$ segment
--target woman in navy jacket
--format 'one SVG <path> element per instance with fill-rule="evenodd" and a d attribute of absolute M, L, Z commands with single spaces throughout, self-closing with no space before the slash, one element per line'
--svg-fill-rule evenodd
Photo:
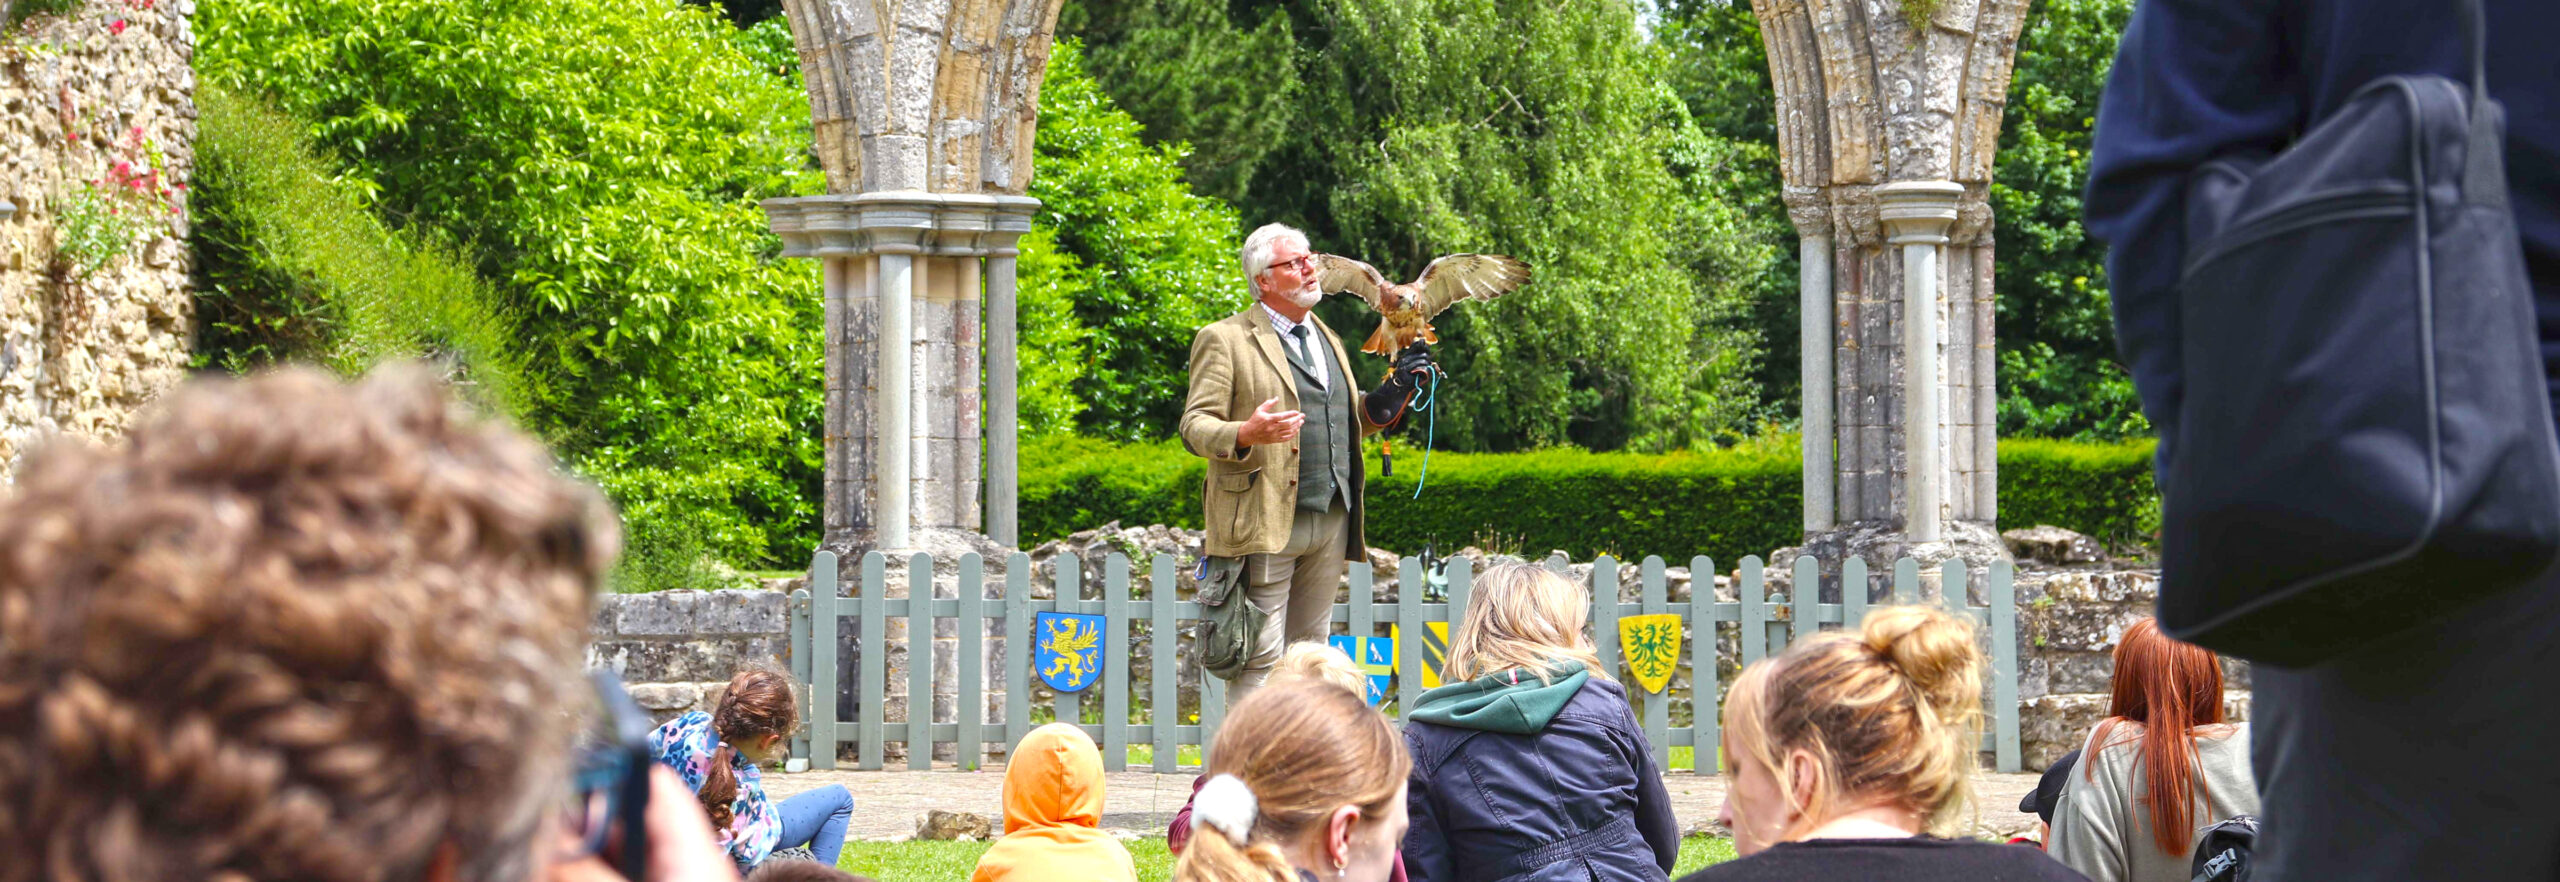
<path fill-rule="evenodd" d="M 1587 591 L 1542 567 L 1503 563 L 1478 578 L 1470 607 L 1450 641 L 1446 685 L 1421 694 L 1404 735 L 1414 758 L 1407 797 L 1411 823 L 1403 843 L 1406 870 L 1414 881 L 1665 880 L 1678 855 L 1679 835 L 1666 790 L 1623 690 L 1600 664 L 1586 631 L 1591 600 Z"/>

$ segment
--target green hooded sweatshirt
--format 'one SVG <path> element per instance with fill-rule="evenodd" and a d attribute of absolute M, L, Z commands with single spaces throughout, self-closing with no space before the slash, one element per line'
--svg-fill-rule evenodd
<path fill-rule="evenodd" d="M 1557 661 L 1548 668 L 1553 682 L 1543 682 L 1530 671 L 1515 669 L 1425 691 L 1418 699 L 1412 718 L 1437 725 L 1508 734 L 1535 734 L 1541 732 L 1580 690 L 1590 676 L 1581 662 Z"/>

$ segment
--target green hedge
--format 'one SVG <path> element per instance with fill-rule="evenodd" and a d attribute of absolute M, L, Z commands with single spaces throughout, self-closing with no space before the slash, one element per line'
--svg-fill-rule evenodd
<path fill-rule="evenodd" d="M 1999 502 L 2002 528 L 2048 524 L 2069 528 L 2117 545 L 2154 543 L 2159 525 L 2159 499 L 2152 479 L 2153 440 L 2112 444 L 2098 444 L 2035 439 L 2005 439 L 1999 443 Z"/>
<path fill-rule="evenodd" d="M 1369 455 L 1369 541 L 1373 546 L 1411 553 L 1431 541 L 1444 550 L 1470 544 L 1506 551 L 1538 553 L 1561 548 L 1580 558 L 1600 553 L 1681 557 L 1703 553 L 1725 561 L 1799 542 L 1801 487 L 1795 442 L 1782 436 L 1728 449 L 1653 455 L 1561 449 L 1509 454 L 1433 453 L 1427 485 L 1418 500 L 1411 491 L 1422 460 L 1417 450 L 1399 451 L 1396 478 L 1380 477 L 1376 455 Z M 1198 527 L 1204 463 L 1171 441 L 1132 445 L 1063 437 L 1033 440 L 1025 445 L 1021 477 L 1021 528 L 1026 541 L 1043 541 L 1112 521 Z M 2150 442 L 2118 445 L 2011 439 L 2000 446 L 2002 527 L 2055 524 L 2120 544 L 2144 542 L 2157 527 L 2157 503 L 2149 472 Z"/>

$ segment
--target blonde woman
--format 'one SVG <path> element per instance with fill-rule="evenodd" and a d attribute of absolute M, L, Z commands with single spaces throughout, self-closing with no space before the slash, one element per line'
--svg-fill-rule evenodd
<path fill-rule="evenodd" d="M 1211 745 L 1206 782 L 1195 798 L 1192 837 L 1175 864 L 1175 882 L 1386 882 L 1392 871 L 1397 844 L 1406 826 L 1404 781 L 1410 761 L 1392 726 L 1359 695 L 1318 680 L 1273 681 L 1244 699 L 1231 712 Z"/>
<path fill-rule="evenodd" d="M 1421 694 L 1404 734 L 1414 757 L 1408 802 L 1412 825 L 1404 840 L 1405 865 L 1412 880 L 1664 880 L 1677 857 L 1679 834 L 1667 793 L 1623 690 L 1600 664 L 1586 631 L 1592 598 L 1583 588 L 1541 567 L 1502 563 L 1478 578 L 1472 601 L 1451 637 L 1444 686 Z"/>
<path fill-rule="evenodd" d="M 1728 792 L 1719 821 L 1732 831 L 1741 858 L 1689 875 L 1682 882 L 1772 882 L 1819 879 L 1891 879 L 1912 882 L 1968 882 L 1995 879 L 2017 882 L 2082 882 L 2085 878 L 2039 851 L 1956 836 L 1969 820 L 1970 784 L 1979 743 L 1982 659 L 1970 624 L 1932 607 L 1894 607 L 1872 611 L 1857 630 L 1824 631 L 1800 640 L 1779 657 L 1750 665 L 1729 691 L 1722 716 Z"/>
<path fill-rule="evenodd" d="M 1327 683 L 1357 695 L 1365 696 L 1367 674 L 1339 650 L 1327 644 L 1310 642 L 1291 645 L 1271 672 L 1269 683 L 1303 681 Z M 1167 849 L 1178 856 L 1188 844 L 1193 827 L 1194 802 L 1210 777 L 1206 773 L 1195 779 L 1192 799 L 1177 811 L 1167 831 Z M 1407 878 L 1400 859 L 1391 869 L 1389 882 L 1404 882 Z"/>

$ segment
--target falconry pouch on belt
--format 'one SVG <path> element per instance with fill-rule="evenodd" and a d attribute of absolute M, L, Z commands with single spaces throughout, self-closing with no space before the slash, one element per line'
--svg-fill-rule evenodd
<path fill-rule="evenodd" d="M 1325 293 L 1348 291 L 1359 295 L 1381 314 L 1381 324 L 1362 346 L 1362 351 L 1390 358 L 1416 340 L 1437 344 L 1438 340 L 1430 319 L 1463 299 L 1489 300 L 1518 289 L 1531 280 L 1530 265 L 1505 255 L 1461 253 L 1444 256 L 1431 262 L 1416 280 L 1407 284 L 1391 284 L 1373 267 L 1358 260 L 1327 254 L 1316 255 L 1318 286 Z"/>
<path fill-rule="evenodd" d="M 1259 635 L 1269 615 L 1246 599 L 1244 557 L 1205 557 L 1201 563 L 1195 600 L 1202 606 L 1203 613 L 1195 634 L 1195 645 L 1201 665 L 1206 672 L 1221 679 L 1232 681 L 1241 674 L 1257 645 Z"/>

